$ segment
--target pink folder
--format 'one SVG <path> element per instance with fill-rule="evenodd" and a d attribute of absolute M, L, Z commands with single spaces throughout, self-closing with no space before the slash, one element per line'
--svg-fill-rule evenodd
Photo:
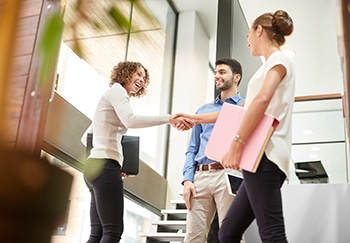
<path fill-rule="evenodd" d="M 245 108 L 225 102 L 221 110 L 217 119 L 205 150 L 205 153 L 207 157 L 213 160 L 220 161 L 226 152 L 227 152 L 235 134 L 236 134 L 239 127 L 245 114 L 246 110 Z M 279 123 L 279 121 L 271 115 L 265 114 L 264 116 L 244 144 L 240 164 L 241 169 L 255 173 L 269 140 Z"/>

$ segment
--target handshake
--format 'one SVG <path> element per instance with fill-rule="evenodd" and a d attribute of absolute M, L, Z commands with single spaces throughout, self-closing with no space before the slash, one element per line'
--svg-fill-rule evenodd
<path fill-rule="evenodd" d="M 191 115 L 183 113 L 178 113 L 170 116 L 170 122 L 173 126 L 174 127 L 181 131 L 185 131 L 188 130 L 197 124 L 204 124 L 215 123 L 217 118 L 219 114 L 219 111 L 214 112 L 199 114 L 195 114 Z"/>
<path fill-rule="evenodd" d="M 178 114 L 171 115 L 170 118 L 170 124 L 177 129 L 181 131 L 186 131 L 190 129 L 196 124 L 194 120 L 194 115 L 191 115 L 183 113 L 176 113 Z"/>

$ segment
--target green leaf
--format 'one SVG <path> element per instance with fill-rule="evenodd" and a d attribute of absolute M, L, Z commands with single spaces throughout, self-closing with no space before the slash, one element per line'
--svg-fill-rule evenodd
<path fill-rule="evenodd" d="M 38 83 L 41 87 L 47 84 L 52 81 L 48 79 L 53 76 L 51 75 L 55 69 L 55 66 L 57 58 L 58 51 L 60 47 L 61 43 L 61 39 L 63 31 L 64 25 L 63 17 L 59 10 L 50 15 L 45 23 L 44 28 L 43 26 L 43 31 L 39 40 L 39 53 L 40 57 Z"/>
<path fill-rule="evenodd" d="M 124 16 L 120 10 L 114 7 L 111 7 L 108 12 L 117 25 L 123 29 L 128 30 L 130 23 L 128 19 Z"/>
<path fill-rule="evenodd" d="M 142 4 L 141 1 L 137 0 L 134 0 L 134 4 L 137 9 L 150 21 L 154 18 L 152 14 L 148 11 L 145 8 Z"/>

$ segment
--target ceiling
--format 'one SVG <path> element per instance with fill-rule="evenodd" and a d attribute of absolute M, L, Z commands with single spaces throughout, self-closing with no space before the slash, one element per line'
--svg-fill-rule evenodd
<path fill-rule="evenodd" d="M 109 0 L 97 1 L 93 0 L 69 0 L 66 4 L 64 17 L 66 23 L 62 41 L 81 56 L 101 75 L 105 78 L 109 80 L 111 68 L 116 64 L 116 60 L 124 60 L 127 53 L 119 51 L 121 46 L 126 47 L 127 33 L 127 29 L 119 26 L 113 20 L 110 16 L 109 12 L 111 8 L 116 9 L 127 16 L 130 11 L 130 0 L 124 0 Z M 161 29 L 160 24 L 152 18 L 148 17 L 149 12 L 143 1 L 139 1 L 143 7 L 142 10 L 134 6 L 132 15 L 137 16 L 132 19 L 132 31 L 135 39 L 142 34 L 139 30 L 145 30 L 152 31 L 152 37 L 156 40 L 162 38 L 162 32 L 158 31 L 153 31 Z M 152 55 L 163 52 L 162 45 L 155 40 L 152 49 L 139 51 L 137 54 L 145 56 Z M 138 50 L 142 48 L 138 46 L 134 49 Z M 83 1 L 83 3 L 78 5 L 79 1 Z"/>
<path fill-rule="evenodd" d="M 217 19 L 217 12 L 218 6 L 217 1 L 209 0 L 210 1 L 196 0 L 173 0 L 175 6 L 179 12 L 183 12 L 195 10 L 198 12 L 199 18 L 207 33 L 210 38 L 215 38 L 217 26 L 216 27 Z"/>

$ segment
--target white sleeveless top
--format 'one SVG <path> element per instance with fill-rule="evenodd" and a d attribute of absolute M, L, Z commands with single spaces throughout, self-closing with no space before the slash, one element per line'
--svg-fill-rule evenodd
<path fill-rule="evenodd" d="M 267 157 L 279 167 L 286 175 L 288 178 L 288 170 L 291 156 L 292 136 L 292 114 L 295 92 L 295 72 L 294 61 L 282 51 L 277 51 L 272 54 L 256 72 L 249 81 L 245 103 L 245 107 L 247 108 L 261 88 L 267 73 L 274 66 L 281 64 L 286 68 L 286 75 L 277 88 L 267 108 L 266 113 L 272 115 L 280 122 L 276 130 L 273 134 L 269 142 L 265 151 Z"/>

